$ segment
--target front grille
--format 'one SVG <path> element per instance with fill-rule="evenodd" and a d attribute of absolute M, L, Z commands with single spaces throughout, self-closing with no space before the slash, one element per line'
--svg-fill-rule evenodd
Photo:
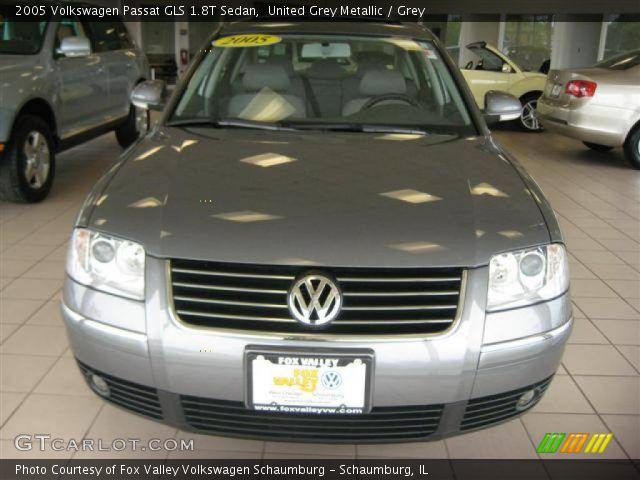
<path fill-rule="evenodd" d="M 332 275 L 337 279 L 343 295 L 343 304 L 339 316 L 322 332 L 343 334 L 434 333 L 445 331 L 455 321 L 463 284 L 463 272 L 461 268 L 420 269 L 414 268 L 394 269 L 386 268 L 321 268 L 322 272 Z M 287 294 L 295 277 L 311 269 L 307 267 L 246 265 L 186 260 L 171 260 L 171 279 L 175 312 L 183 321 L 190 324 L 222 328 L 294 333 L 310 333 L 308 329 L 292 318 L 287 305 Z"/>
<path fill-rule="evenodd" d="M 443 405 L 390 407 L 375 407 L 369 414 L 359 415 L 308 415 L 296 414 L 286 415 L 261 412 L 248 409 L 240 402 L 207 399 L 193 396 L 181 396 L 181 402 L 187 424 L 197 430 L 213 434 L 267 438 L 278 440 L 330 441 L 334 442 L 395 441 L 422 439 L 431 435 L 437 430 L 443 410 Z"/>
<path fill-rule="evenodd" d="M 503 421 L 520 414 L 525 410 L 534 406 L 548 387 L 552 379 L 551 377 L 532 385 L 504 393 L 473 399 L 468 402 L 461 425 L 460 430 L 464 431 L 484 427 L 491 424 Z M 520 397 L 527 391 L 532 389 L 536 389 L 536 400 L 524 410 L 517 410 L 516 405 Z"/>
<path fill-rule="evenodd" d="M 103 378 L 109 386 L 109 396 L 100 395 L 105 399 L 117 405 L 139 414 L 157 419 L 163 419 L 161 406 L 156 389 L 131 382 L 108 375 L 94 369 L 79 361 L 77 361 L 81 371 L 91 387 L 91 378 L 94 374 Z"/>

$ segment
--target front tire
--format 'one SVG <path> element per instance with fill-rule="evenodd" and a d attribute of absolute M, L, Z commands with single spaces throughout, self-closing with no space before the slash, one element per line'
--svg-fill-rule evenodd
<path fill-rule="evenodd" d="M 524 95 L 520 100 L 522 105 L 522 112 L 520 118 L 517 120 L 519 128 L 528 132 L 540 132 L 544 129 L 538 119 L 537 110 L 537 104 L 541 94 L 539 93 L 532 93 Z"/>
<path fill-rule="evenodd" d="M 640 169 L 640 125 L 638 125 L 629 135 L 626 140 L 624 145 L 624 149 L 625 155 L 632 167 L 636 169 Z"/>
<path fill-rule="evenodd" d="M 17 120 L 7 149 L 4 156 L 0 162 L 0 199 L 14 202 L 31 203 L 42 201 L 49 194 L 55 174 L 55 152 L 53 138 L 50 128 L 43 120 L 38 117 L 30 115 L 24 115 Z"/>
<path fill-rule="evenodd" d="M 613 147 L 605 145 L 588 142 L 584 142 L 582 143 L 590 149 L 599 152 L 607 152 L 613 149 Z"/>
<path fill-rule="evenodd" d="M 149 111 L 131 105 L 129 114 L 125 122 L 115 130 L 116 139 L 122 148 L 126 148 L 135 142 L 140 136 L 146 132 L 149 126 Z"/>

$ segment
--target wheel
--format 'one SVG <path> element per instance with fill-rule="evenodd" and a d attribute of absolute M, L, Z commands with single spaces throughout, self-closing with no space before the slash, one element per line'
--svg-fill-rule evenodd
<path fill-rule="evenodd" d="M 613 149 L 613 147 L 605 145 L 588 142 L 584 142 L 582 143 L 590 149 L 599 152 L 607 152 Z"/>
<path fill-rule="evenodd" d="M 624 147 L 625 156 L 633 168 L 640 169 L 640 125 L 637 125 L 628 136 L 625 142 Z"/>
<path fill-rule="evenodd" d="M 543 129 L 538 119 L 536 108 L 540 94 L 538 93 L 531 93 L 523 96 L 520 100 L 523 107 L 521 115 L 517 121 L 520 128 L 525 131 L 532 132 L 541 132 Z"/>
<path fill-rule="evenodd" d="M 53 138 L 50 128 L 43 120 L 38 117 L 30 115 L 24 115 L 17 120 L 4 156 L 0 161 L 0 199 L 16 202 L 37 202 L 42 200 L 48 195 L 53 182 L 55 171 L 55 154 Z"/>
<path fill-rule="evenodd" d="M 118 142 L 121 147 L 126 148 L 136 141 L 140 136 L 142 134 L 147 131 L 149 124 L 149 114 L 148 110 L 131 105 L 129 114 L 126 121 L 115 130 L 116 137 Z"/>

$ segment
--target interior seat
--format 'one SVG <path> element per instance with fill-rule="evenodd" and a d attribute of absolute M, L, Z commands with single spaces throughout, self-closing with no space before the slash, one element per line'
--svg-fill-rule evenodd
<path fill-rule="evenodd" d="M 241 81 L 243 92 L 233 95 L 229 101 L 227 109 L 227 117 L 263 121 L 275 121 L 286 118 L 302 118 L 306 117 L 305 99 L 291 93 L 291 81 L 283 66 L 270 63 L 263 64 L 252 64 L 247 67 Z"/>
<path fill-rule="evenodd" d="M 368 101 L 374 98 L 391 94 L 408 95 L 407 83 L 403 75 L 397 71 L 385 70 L 374 70 L 366 73 L 360 81 L 358 98 L 353 99 L 346 102 L 342 110 L 342 115 L 347 116 L 359 112 Z M 389 100 L 389 103 L 401 103 L 396 100 Z"/>
<path fill-rule="evenodd" d="M 345 77 L 345 71 L 335 59 L 324 59 L 314 62 L 306 74 L 309 84 L 311 90 L 310 95 L 314 95 L 319 111 L 318 113 L 323 117 L 336 117 L 340 115 L 344 101 L 342 87 L 342 82 Z"/>

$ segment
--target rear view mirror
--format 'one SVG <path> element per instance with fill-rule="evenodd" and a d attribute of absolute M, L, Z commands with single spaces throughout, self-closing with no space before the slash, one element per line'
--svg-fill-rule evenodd
<path fill-rule="evenodd" d="M 304 59 L 310 58 L 314 59 L 327 58 L 349 58 L 351 55 L 351 46 L 347 43 L 308 43 L 303 45 L 301 53 L 301 57 Z"/>
<path fill-rule="evenodd" d="M 485 96 L 485 105 L 484 116 L 487 123 L 492 123 L 515 120 L 521 116 L 522 106 L 519 100 L 514 96 L 508 93 L 499 91 L 488 91 Z"/>
<path fill-rule="evenodd" d="M 509 64 L 505 62 L 502 66 L 502 73 L 513 73 L 513 69 L 512 68 Z"/>
<path fill-rule="evenodd" d="M 66 57 L 72 58 L 89 56 L 91 53 L 91 48 L 90 41 L 87 37 L 71 36 L 62 39 L 59 48 L 57 49 L 57 53 Z"/>
<path fill-rule="evenodd" d="M 133 90 L 131 94 L 131 101 L 134 106 L 145 109 L 161 110 L 166 100 L 167 94 L 166 83 L 161 80 L 150 80 L 138 84 Z"/>

